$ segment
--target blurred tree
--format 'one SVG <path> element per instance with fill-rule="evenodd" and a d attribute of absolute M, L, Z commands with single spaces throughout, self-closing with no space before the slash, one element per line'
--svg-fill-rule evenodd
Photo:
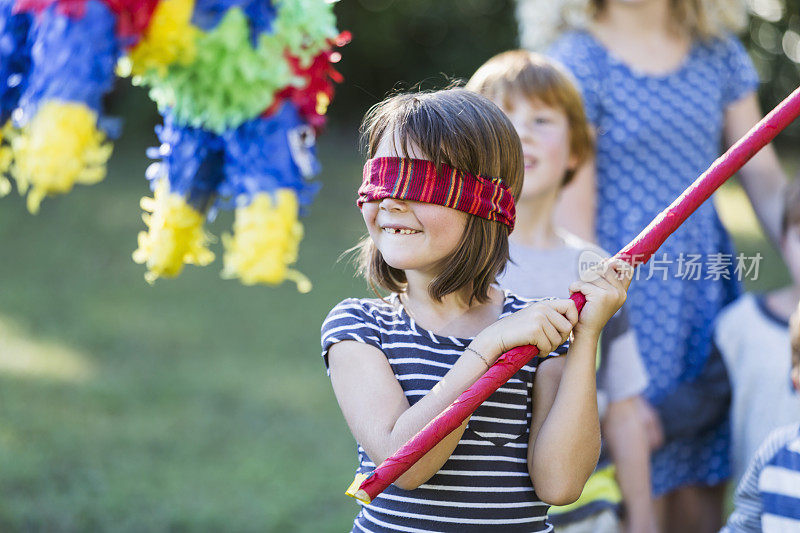
<path fill-rule="evenodd" d="M 518 46 L 514 0 L 349 0 L 339 2 L 336 8 L 339 28 L 353 31 L 353 41 L 342 50 L 343 59 L 339 66 L 346 79 L 338 91 L 331 109 L 332 119 L 352 121 L 354 116 L 361 116 L 368 106 L 378 101 L 394 88 L 410 88 L 419 83 L 425 88 L 443 87 L 451 78 L 466 78 L 491 55 Z M 763 109 L 771 109 L 800 84 L 800 0 L 746 0 L 751 14 L 749 29 L 742 37 L 751 54 L 762 79 L 760 93 Z M 794 124 L 783 138 L 791 136 L 793 141 L 800 140 L 800 124 Z"/>
<path fill-rule="evenodd" d="M 410 88 L 421 82 L 422 88 L 441 88 L 454 78 L 466 78 L 491 55 L 517 46 L 517 24 L 514 12 L 514 0 L 354 0 L 340 1 L 336 8 L 339 29 L 353 31 L 353 41 L 341 51 L 343 58 L 338 67 L 346 81 L 338 88 L 331 110 L 332 118 L 363 114 L 367 107 L 380 100 L 394 88 Z"/>
<path fill-rule="evenodd" d="M 762 84 L 759 92 L 763 108 L 767 110 L 772 108 L 800 85 L 800 0 L 746 0 L 751 16 L 748 33 L 742 36 L 759 72 Z M 800 142 L 800 124 L 794 122 L 781 137 L 785 142 L 789 136 L 794 143 Z"/>

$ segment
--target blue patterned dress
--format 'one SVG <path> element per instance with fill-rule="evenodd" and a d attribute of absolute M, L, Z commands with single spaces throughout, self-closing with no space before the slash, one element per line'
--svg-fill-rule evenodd
<path fill-rule="evenodd" d="M 612 56 L 594 37 L 585 32 L 571 32 L 561 37 L 551 48 L 548 54 L 563 63 L 574 75 L 582 91 L 588 118 L 597 130 L 597 232 L 600 246 L 611 251 L 619 251 L 706 169 L 720 154 L 725 107 L 756 89 L 759 80 L 745 49 L 735 37 L 695 42 L 680 68 L 664 75 L 652 75 L 639 72 Z M 668 239 L 649 263 L 640 267 L 628 295 L 627 306 L 651 380 L 645 397 L 655 406 L 667 402 L 677 385 L 697 376 L 709 354 L 713 322 L 719 310 L 739 294 L 736 254 L 710 200 L 703 205 Z M 657 496 L 686 485 L 720 483 L 730 475 L 728 456 L 729 428 L 726 423 L 692 438 L 671 441 L 654 454 L 652 463 L 653 491 Z"/>

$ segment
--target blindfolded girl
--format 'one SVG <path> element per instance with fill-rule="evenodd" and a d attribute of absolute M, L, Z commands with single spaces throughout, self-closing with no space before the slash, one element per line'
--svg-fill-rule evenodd
<path fill-rule="evenodd" d="M 625 263 L 609 262 L 593 282 L 574 282 L 569 290 L 582 292 L 588 300 L 579 317 L 571 299 L 525 300 L 495 286 L 495 280 L 508 260 L 508 236 L 514 225 L 514 200 L 520 192 L 523 176 L 523 159 L 519 137 L 502 111 L 487 99 L 461 88 L 394 96 L 378 104 L 367 113 L 362 126 L 368 156 L 357 200 L 369 235 L 360 243 L 361 271 L 373 290 L 391 293 L 385 298 L 344 300 L 331 311 L 322 326 L 323 355 L 340 408 L 358 444 L 358 473 L 368 474 L 471 386 L 504 352 L 521 345 L 536 345 L 540 352 L 457 428 L 357 515 L 352 531 L 483 531 L 494 528 L 504 531 L 552 531 L 545 517 L 549 504 L 562 505 L 577 499 L 598 458 L 600 440 L 595 383 L 595 361 L 599 331 L 624 302 L 630 279 Z"/>

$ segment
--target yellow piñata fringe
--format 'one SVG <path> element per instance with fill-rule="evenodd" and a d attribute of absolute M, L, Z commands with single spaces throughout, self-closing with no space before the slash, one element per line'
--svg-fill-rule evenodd
<path fill-rule="evenodd" d="M 196 53 L 195 43 L 199 30 L 190 23 L 194 7 L 194 0 L 163 0 L 157 4 L 148 28 L 141 40 L 118 65 L 118 73 L 123 76 L 141 76 L 152 72 L 160 76 L 164 75 L 168 67 L 174 63 L 188 64 L 193 61 Z"/>
<path fill-rule="evenodd" d="M 36 213 L 44 196 L 69 192 L 75 184 L 93 184 L 103 180 L 106 172 L 106 163 L 112 152 L 112 145 L 108 143 L 105 134 L 97 128 L 97 114 L 83 104 L 70 102 L 48 101 L 43 103 L 32 120 L 19 130 L 8 130 L 12 159 L 10 169 L 11 176 L 15 179 L 20 194 L 28 193 L 27 206 L 31 213 Z"/>
<path fill-rule="evenodd" d="M 298 246 L 303 236 L 303 226 L 298 220 L 298 202 L 294 191 L 287 189 L 280 189 L 274 195 L 263 193 L 256 195 L 250 204 L 236 209 L 233 235 L 223 235 L 223 244 L 226 250 L 223 257 L 224 265 L 222 276 L 227 279 L 238 278 L 246 285 L 261 283 L 275 285 L 287 280 L 295 282 L 300 293 L 310 292 L 312 286 L 310 280 L 303 274 L 288 267 L 297 260 Z"/>
<path fill-rule="evenodd" d="M 214 254 L 206 246 L 214 238 L 203 230 L 204 216 L 187 204 L 182 196 L 169 191 L 169 185 L 167 179 L 163 179 L 157 184 L 153 198 L 145 197 L 141 199 L 141 208 L 151 214 L 143 214 L 143 219 L 148 227 L 148 231 L 141 231 L 138 236 L 138 248 L 133 254 L 134 261 L 147 266 L 148 270 L 144 278 L 152 284 L 158 277 L 175 277 L 180 274 L 185 264 L 194 264 L 205 266 L 214 260 Z"/>

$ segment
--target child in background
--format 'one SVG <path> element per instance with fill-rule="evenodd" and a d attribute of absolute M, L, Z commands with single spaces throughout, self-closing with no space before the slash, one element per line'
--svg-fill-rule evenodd
<path fill-rule="evenodd" d="M 358 201 L 369 235 L 361 242 L 362 271 L 372 288 L 392 291 L 388 298 L 346 299 L 331 311 L 322 326 L 322 351 L 341 410 L 358 444 L 359 473 L 369 473 L 448 406 L 489 368 L 503 352 L 520 345 L 535 344 L 541 352 L 498 390 L 466 420 L 357 515 L 352 531 L 553 531 L 546 519 L 548 505 L 574 502 L 596 464 L 600 443 L 595 384 L 595 357 L 600 330 L 623 303 L 631 274 L 627 264 L 614 262 L 593 282 L 573 282 L 570 289 L 583 292 L 588 300 L 579 317 L 572 300 L 526 301 L 495 286 L 496 277 L 508 260 L 508 236 L 514 225 L 514 199 L 519 193 L 524 172 L 519 137 L 501 110 L 483 97 L 460 88 L 427 93 L 396 95 L 377 105 L 367 114 L 363 125 L 368 157 Z"/>
<path fill-rule="evenodd" d="M 763 442 L 751 460 L 748 468 L 737 488 L 735 499 L 735 509 L 721 533 L 787 533 L 800 531 L 800 423 L 796 422 L 773 430 Z M 791 380 L 796 396 L 800 398 L 800 305 L 791 316 Z M 800 410 L 794 410 L 795 419 L 800 418 Z"/>
<path fill-rule="evenodd" d="M 748 292 L 722 311 L 715 328 L 714 343 L 721 354 L 726 366 L 732 392 L 731 420 L 732 424 L 732 456 L 734 479 L 738 480 L 751 461 L 757 449 L 771 431 L 780 426 L 800 420 L 800 395 L 793 393 L 788 380 L 790 360 L 789 318 L 800 300 L 800 180 L 796 179 L 787 187 L 782 220 L 781 251 L 793 281 L 792 285 L 759 296 Z"/>
<path fill-rule="evenodd" d="M 608 257 L 599 248 L 558 227 L 552 216 L 561 190 L 571 179 L 576 169 L 592 156 L 593 143 L 579 93 L 563 70 L 546 57 L 517 49 L 497 55 L 480 67 L 466 86 L 492 100 L 508 115 L 521 139 L 525 164 L 525 176 L 517 208 L 517 229 L 509 238 L 510 262 L 498 281 L 500 285 L 526 297 L 567 296 L 570 282 L 580 275 L 580 260 Z M 624 310 L 620 310 L 608 323 L 601 338 L 601 354 L 597 380 L 604 448 L 597 470 L 588 481 L 582 497 L 572 505 L 562 509 L 550 508 L 550 519 L 560 532 L 585 531 L 600 532 L 619 531 L 618 509 L 621 497 L 625 508 L 627 530 L 638 532 L 655 531 L 655 517 L 650 495 L 649 450 L 644 428 L 637 416 L 639 395 L 646 387 L 648 379 Z M 616 483 L 612 461 L 616 468 Z"/>

